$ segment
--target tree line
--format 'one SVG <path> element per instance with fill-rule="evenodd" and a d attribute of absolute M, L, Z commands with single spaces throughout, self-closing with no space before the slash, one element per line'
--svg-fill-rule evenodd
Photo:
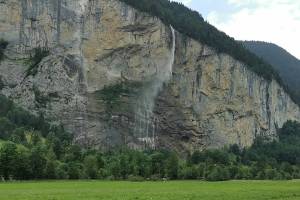
<path fill-rule="evenodd" d="M 0 96 L 0 177 L 4 180 L 61 179 L 95 179 L 128 180 L 138 181 L 147 180 L 178 179 L 195 179 L 213 181 L 236 179 L 285 179 L 300 178 L 300 123 L 288 121 L 278 133 L 278 138 L 271 141 L 265 138 L 257 138 L 252 147 L 244 148 L 234 145 L 220 149 L 214 149 L 194 152 L 185 156 L 180 156 L 173 152 L 165 150 L 158 150 L 138 151 L 125 148 L 103 151 L 91 148 L 84 148 L 73 143 L 73 136 L 67 132 L 59 125 L 50 125 L 42 115 L 35 116 L 30 114 L 25 110 L 18 107 L 11 101 L 4 96 Z"/>

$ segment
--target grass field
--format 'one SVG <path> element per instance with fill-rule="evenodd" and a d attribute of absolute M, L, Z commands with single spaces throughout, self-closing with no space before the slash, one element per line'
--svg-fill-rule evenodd
<path fill-rule="evenodd" d="M 162 182 L 128 182 L 82 181 L 55 181 L 51 182 L 31 182 L 9 183 L 0 183 L 0 200 L 102 200 L 106 199 L 117 200 L 203 200 L 264 200 L 269 199 L 286 200 L 300 200 L 300 181 L 280 181 L 276 182 L 268 181 L 241 181 L 219 182 L 180 181 Z"/>

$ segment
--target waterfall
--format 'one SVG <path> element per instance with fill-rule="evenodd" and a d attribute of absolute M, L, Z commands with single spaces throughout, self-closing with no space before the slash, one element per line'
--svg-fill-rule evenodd
<path fill-rule="evenodd" d="M 169 73 L 167 75 L 167 81 L 169 81 L 172 76 L 174 62 L 175 58 L 176 42 L 176 37 L 174 28 L 171 26 L 170 26 L 172 34 L 172 44 L 171 55 L 168 65 Z"/>
<path fill-rule="evenodd" d="M 83 140 L 87 141 L 86 136 L 87 138 L 87 127 L 86 123 L 87 115 L 86 100 L 84 96 L 87 86 L 87 84 L 85 76 L 85 69 L 84 64 L 85 66 L 83 51 L 82 53 L 82 48 L 84 35 L 84 31 L 85 15 L 88 4 L 88 0 L 79 0 L 79 2 L 73 1 L 74 5 L 76 9 L 76 18 L 74 18 L 75 22 L 75 30 L 73 35 L 74 41 L 72 52 L 75 56 L 75 60 L 76 58 L 80 62 L 80 66 L 78 78 L 78 84 L 76 99 L 76 104 L 78 112 L 76 120 L 77 120 L 78 130 L 79 133 L 81 138 L 86 138 Z"/>
<path fill-rule="evenodd" d="M 74 31 L 73 38 L 75 39 L 74 46 L 74 52 L 81 55 L 82 54 L 81 49 L 82 44 L 82 40 L 84 36 L 84 18 L 85 12 L 87 8 L 88 2 L 88 0 L 81 0 L 75 4 L 76 9 L 77 8 L 75 12 L 76 12 L 76 18 L 74 19 L 76 24 L 76 30 Z"/>
<path fill-rule="evenodd" d="M 171 79 L 173 70 L 173 66 L 175 57 L 176 43 L 176 36 L 174 28 L 171 25 L 170 27 L 172 35 L 172 46 L 170 51 L 170 55 L 165 65 L 161 66 L 158 70 L 155 76 L 148 87 L 144 89 L 143 93 L 138 101 L 134 122 L 135 120 L 134 134 L 142 144 L 146 147 L 155 149 L 156 147 L 158 120 L 153 113 L 155 99 L 165 83 L 166 83 Z"/>

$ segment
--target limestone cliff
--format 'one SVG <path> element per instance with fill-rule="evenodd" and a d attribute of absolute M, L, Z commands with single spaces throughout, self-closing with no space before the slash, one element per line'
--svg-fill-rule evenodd
<path fill-rule="evenodd" d="M 0 5 L 0 37 L 10 42 L 5 52 L 6 58 L 0 65 L 0 78 L 4 85 L 1 92 L 32 112 L 43 112 L 50 121 L 63 123 L 68 130 L 75 133 L 77 142 L 87 145 L 95 145 L 106 149 L 112 146 L 127 145 L 133 148 L 168 148 L 183 152 L 212 147 L 221 147 L 227 144 L 237 143 L 242 146 L 250 146 L 257 135 L 276 136 L 276 129 L 280 127 L 288 120 L 300 120 L 300 109 L 290 98 L 276 81 L 267 81 L 247 69 L 244 64 L 225 54 L 218 54 L 211 48 L 182 35 L 171 27 L 165 25 L 157 18 L 140 12 L 117 0 L 1 0 Z M 48 48 L 51 53 L 40 62 L 36 75 L 26 76 L 29 58 L 36 47 Z"/>

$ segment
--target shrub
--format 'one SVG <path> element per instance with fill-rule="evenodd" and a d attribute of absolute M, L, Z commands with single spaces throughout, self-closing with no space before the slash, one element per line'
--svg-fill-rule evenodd
<path fill-rule="evenodd" d="M 251 179 L 252 177 L 252 176 L 251 172 L 250 167 L 246 166 L 240 166 L 238 169 L 238 170 L 237 174 L 235 178 L 238 179 Z"/>
<path fill-rule="evenodd" d="M 143 177 L 139 176 L 129 175 L 128 178 L 129 181 L 136 182 L 141 182 L 145 180 Z"/>
<path fill-rule="evenodd" d="M 5 179 L 7 179 L 12 176 L 16 173 L 16 166 L 18 162 L 17 149 L 17 145 L 11 142 L 6 142 L 1 146 L 0 151 L 0 174 L 2 174 Z"/>
<path fill-rule="evenodd" d="M 56 168 L 56 178 L 59 179 L 67 179 L 69 178 L 68 173 L 68 168 L 67 164 L 63 163 L 59 163 L 59 164 Z"/>
<path fill-rule="evenodd" d="M 8 139 L 10 137 L 10 133 L 14 130 L 15 127 L 13 123 L 12 123 L 6 118 L 0 117 L 0 139 Z"/>
<path fill-rule="evenodd" d="M 97 172 L 97 179 L 106 179 L 109 175 L 109 171 L 103 168 L 100 168 Z"/>
<path fill-rule="evenodd" d="M 97 158 L 95 156 L 91 155 L 90 155 L 86 157 L 85 156 L 84 163 L 84 169 L 86 174 L 88 178 L 93 179 L 97 178 L 97 173 L 98 169 L 97 162 Z"/>
<path fill-rule="evenodd" d="M 0 60 L 1 62 L 4 58 L 4 51 L 7 47 L 8 46 L 8 42 L 3 39 L 0 39 Z"/>
<path fill-rule="evenodd" d="M 38 47 L 33 50 L 33 56 L 32 54 L 29 60 L 29 64 L 30 64 L 26 72 L 26 77 L 30 76 L 30 75 L 34 76 L 36 75 L 38 71 L 38 67 L 41 61 L 50 54 L 49 50 L 48 50 L 44 48 Z"/>
<path fill-rule="evenodd" d="M 70 179 L 79 179 L 83 176 L 82 172 L 82 168 L 83 168 L 81 164 L 82 163 L 75 162 L 72 162 L 68 163 L 68 175 Z"/>
<path fill-rule="evenodd" d="M 56 173 L 57 167 L 57 162 L 56 164 L 55 160 L 47 160 L 45 168 L 45 175 L 47 179 L 55 179 L 57 176 L 57 171 Z"/>
<path fill-rule="evenodd" d="M 150 180 L 153 181 L 161 181 L 162 180 L 160 176 L 161 175 L 155 174 L 153 175 L 151 175 Z"/>
<path fill-rule="evenodd" d="M 198 179 L 199 175 L 199 173 L 196 167 L 197 166 L 186 166 L 181 170 L 180 175 L 183 179 L 188 179 L 192 180 L 194 179 Z"/>
<path fill-rule="evenodd" d="M 230 175 L 229 171 L 226 167 L 222 166 L 216 166 L 211 169 L 211 170 L 208 174 L 206 178 L 209 181 L 223 181 L 228 180 L 230 179 Z"/>
<path fill-rule="evenodd" d="M 173 179 L 177 179 L 178 177 L 179 161 L 177 155 L 174 153 L 170 155 L 166 162 L 166 174 L 168 178 Z"/>
<path fill-rule="evenodd" d="M 279 175 L 276 169 L 266 169 L 265 172 L 265 178 L 270 180 L 274 180 Z"/>

